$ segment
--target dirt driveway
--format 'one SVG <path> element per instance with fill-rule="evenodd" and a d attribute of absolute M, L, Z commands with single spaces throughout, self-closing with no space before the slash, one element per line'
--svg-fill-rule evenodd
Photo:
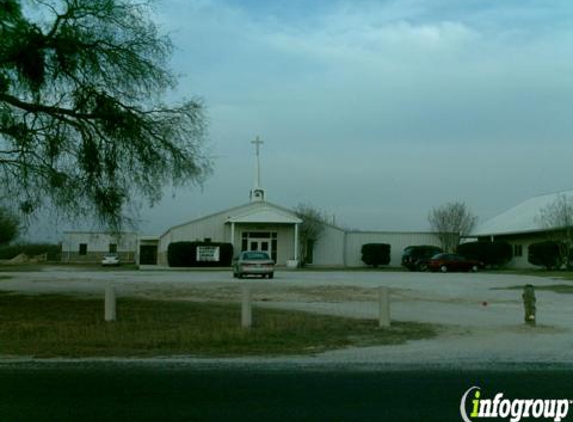
<path fill-rule="evenodd" d="M 402 346 L 358 348 L 328 352 L 312 358 L 300 357 L 302 361 L 312 359 L 334 362 L 411 362 L 451 363 L 488 362 L 573 362 L 573 295 L 537 290 L 538 326 L 534 328 L 524 327 L 521 290 L 512 288 L 530 283 L 538 286 L 571 285 L 571 282 L 554 279 L 482 273 L 434 274 L 430 273 L 339 271 L 278 271 L 274 280 L 251 279 L 238 281 L 232 278 L 230 271 L 124 271 L 47 267 L 40 271 L 0 273 L 0 290 L 33 293 L 54 293 L 102 295 L 106 284 L 113 283 L 120 295 L 174 300 L 239 301 L 241 286 L 246 283 L 251 286 L 257 306 L 278 307 L 354 317 L 377 317 L 377 287 L 382 285 L 390 288 L 392 318 L 396 320 L 430 322 L 442 325 L 441 333 L 436 339 L 412 342 Z"/>

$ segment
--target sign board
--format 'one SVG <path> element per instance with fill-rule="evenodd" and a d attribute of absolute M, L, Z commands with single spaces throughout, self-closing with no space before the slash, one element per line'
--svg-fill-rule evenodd
<path fill-rule="evenodd" d="M 215 262 L 220 260 L 220 246 L 197 246 L 196 253 L 196 262 Z"/>

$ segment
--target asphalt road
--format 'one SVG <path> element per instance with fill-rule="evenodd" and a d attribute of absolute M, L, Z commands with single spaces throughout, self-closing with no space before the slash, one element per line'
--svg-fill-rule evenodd
<path fill-rule="evenodd" d="M 227 366 L 222 368 L 166 363 L 155 364 L 133 363 L 84 363 L 66 364 L 0 364 L 0 420 L 12 422 L 23 421 L 235 421 L 366 421 L 370 422 L 381 421 L 462 421 L 459 410 L 461 397 L 471 386 L 480 386 L 484 397 L 500 392 L 510 398 L 573 398 L 573 367 L 538 367 L 526 371 L 522 366 L 480 370 L 426 369 L 393 370 L 366 368 L 301 368 L 285 366 L 280 368 Z M 573 410 L 565 420 L 573 420 Z"/>

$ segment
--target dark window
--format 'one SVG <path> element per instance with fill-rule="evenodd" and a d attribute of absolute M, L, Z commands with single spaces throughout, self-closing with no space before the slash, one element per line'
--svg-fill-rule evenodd
<path fill-rule="evenodd" d="M 271 242 L 271 258 L 276 264 L 277 260 L 277 239 L 275 238 L 273 238 Z"/>
<path fill-rule="evenodd" d="M 314 242 L 311 240 L 307 240 L 306 247 L 306 263 L 311 264 L 313 263 L 313 258 Z"/>
<path fill-rule="evenodd" d="M 262 239 L 265 238 L 276 238 L 277 236 L 276 232 L 242 232 L 242 238 L 258 238 Z"/>
<path fill-rule="evenodd" d="M 79 255 L 86 255 L 87 253 L 87 244 L 83 243 L 82 243 L 80 244 L 79 245 Z"/>
<path fill-rule="evenodd" d="M 514 257 L 522 257 L 523 255 L 523 245 L 514 245 Z"/>
<path fill-rule="evenodd" d="M 117 244 L 113 243 L 110 243 L 109 246 L 109 253 L 117 253 Z"/>
<path fill-rule="evenodd" d="M 140 264 L 145 265 L 157 265 L 157 246 L 151 245 L 140 245 Z"/>
<path fill-rule="evenodd" d="M 212 238 L 204 238 L 204 242 L 211 242 L 212 240 Z"/>
<path fill-rule="evenodd" d="M 268 254 L 265 252 L 249 251 L 251 252 L 247 252 L 243 253 L 242 259 L 247 260 L 268 260 L 269 258 Z"/>
<path fill-rule="evenodd" d="M 242 238 L 242 244 L 241 251 L 246 251 L 248 248 L 248 241 L 245 237 L 243 240 Z"/>

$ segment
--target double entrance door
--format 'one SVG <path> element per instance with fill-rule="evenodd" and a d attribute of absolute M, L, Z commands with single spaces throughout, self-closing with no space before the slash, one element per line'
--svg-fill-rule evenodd
<path fill-rule="evenodd" d="M 269 253 L 269 257 L 271 253 L 271 245 L 269 239 L 260 239 L 252 238 L 254 239 L 249 239 L 248 244 L 249 245 L 248 250 L 251 251 L 263 251 Z"/>
<path fill-rule="evenodd" d="M 242 232 L 242 251 L 263 251 L 268 253 L 271 258 L 276 262 L 277 258 L 277 232 L 257 232 L 254 231 L 250 232 Z"/>

